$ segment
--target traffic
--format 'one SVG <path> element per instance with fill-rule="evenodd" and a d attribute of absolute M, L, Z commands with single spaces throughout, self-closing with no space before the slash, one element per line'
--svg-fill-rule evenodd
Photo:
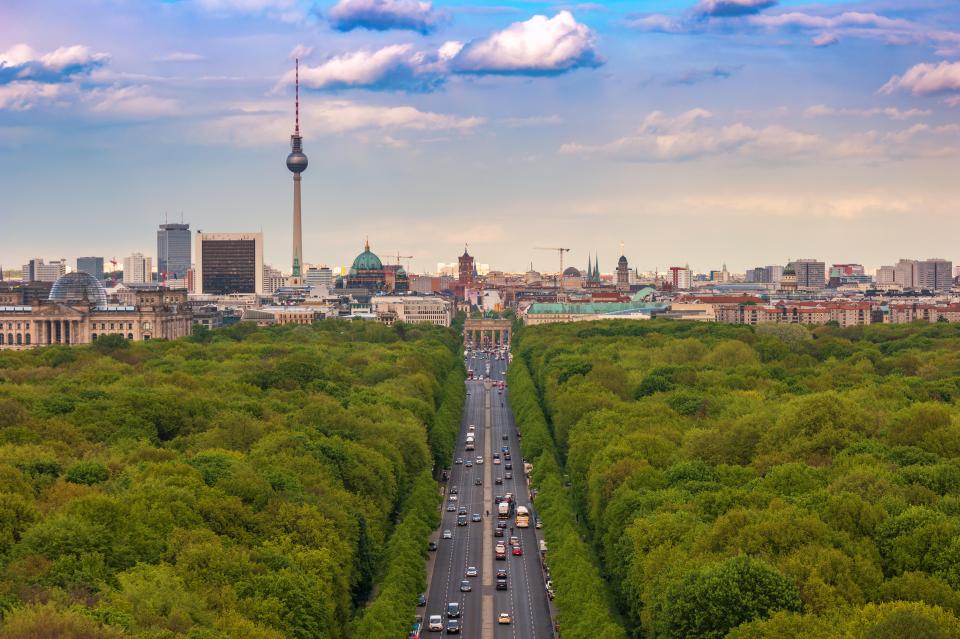
<path fill-rule="evenodd" d="M 445 471 L 443 516 L 432 564 L 429 591 L 423 599 L 426 631 L 482 639 L 553 638 L 548 588 L 549 580 L 541 562 L 546 550 L 530 495 L 527 477 L 532 467 L 522 460 L 518 472 L 512 467 L 520 455 L 519 437 L 509 405 L 505 375 L 511 356 L 507 348 L 470 348 L 469 344 L 464 357 L 468 371 L 466 404 L 457 449 L 450 469 Z"/>

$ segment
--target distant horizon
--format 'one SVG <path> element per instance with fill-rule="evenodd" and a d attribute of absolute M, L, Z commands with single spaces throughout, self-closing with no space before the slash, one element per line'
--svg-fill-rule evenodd
<path fill-rule="evenodd" d="M 920 0 L 902 8 L 883 0 L 661 0 L 574 5 L 516 0 L 408 2 L 383 0 L 372 13 L 360 0 L 147 0 L 139 3 L 6 1 L 0 8 L 0 188 L 4 194 L 0 263 L 19 265 L 33 257 L 156 255 L 156 229 L 166 216 L 203 230 L 264 232 L 264 261 L 283 272 L 291 269 L 292 180 L 284 164 L 294 124 L 293 59 L 300 58 L 300 125 L 309 166 L 302 177 L 304 262 L 349 265 L 368 235 L 374 252 L 412 255 L 415 273 L 455 259 L 466 242 L 477 259 L 505 271 L 556 270 L 554 257 L 534 246 L 570 247 L 565 263 L 581 266 L 597 251 L 606 270 L 624 241 L 630 265 L 647 272 L 689 263 L 698 272 L 727 266 L 732 273 L 805 255 L 830 263 L 859 262 L 872 271 L 905 256 L 957 260 L 954 238 L 960 235 L 960 186 L 956 180 L 960 143 L 960 7 L 940 0 Z"/>

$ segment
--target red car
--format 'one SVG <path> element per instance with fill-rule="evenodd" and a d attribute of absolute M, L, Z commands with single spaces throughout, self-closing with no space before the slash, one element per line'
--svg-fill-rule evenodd
<path fill-rule="evenodd" d="M 517 546 L 513 546 L 512 550 L 512 554 L 515 556 L 520 556 L 523 554 L 522 547 L 518 545 Z"/>

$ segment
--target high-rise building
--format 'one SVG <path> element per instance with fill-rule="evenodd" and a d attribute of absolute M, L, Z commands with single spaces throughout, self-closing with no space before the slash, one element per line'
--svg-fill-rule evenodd
<path fill-rule="evenodd" d="M 76 271 L 85 272 L 91 275 L 101 282 L 104 278 L 104 257 L 78 257 L 76 261 Z"/>
<path fill-rule="evenodd" d="M 326 266 L 310 267 L 305 274 L 305 285 L 312 287 L 316 287 L 321 286 L 329 288 L 333 288 L 334 283 L 332 270 Z"/>
<path fill-rule="evenodd" d="M 169 279 L 185 279 L 187 271 L 191 268 L 191 240 L 189 228 L 189 224 L 178 223 L 160 224 L 157 234 L 157 257 L 158 281 L 163 282 Z"/>
<path fill-rule="evenodd" d="M 296 67 L 295 129 L 290 139 L 291 143 L 291 153 L 287 156 L 286 163 L 287 168 L 293 173 L 293 234 L 291 284 L 295 286 L 302 285 L 303 267 L 301 216 L 301 173 L 306 170 L 308 163 L 307 157 L 302 151 L 302 139 L 299 128 L 299 86 L 298 63 L 297 58 Z"/>
<path fill-rule="evenodd" d="M 622 254 L 618 260 L 616 272 L 616 289 L 622 291 L 629 291 L 630 287 L 630 273 L 627 258 Z"/>
<path fill-rule="evenodd" d="M 263 293 L 263 236 L 261 232 L 249 233 L 206 233 L 199 231 L 195 235 L 195 247 L 194 292 L 198 294 L 224 295 L 238 293 Z"/>
<path fill-rule="evenodd" d="M 273 294 L 279 289 L 285 286 L 286 282 L 285 276 L 278 270 L 268 265 L 264 265 L 263 270 L 263 294 Z"/>
<path fill-rule="evenodd" d="M 896 270 L 894 266 L 890 265 L 888 266 L 881 266 L 876 271 L 875 278 L 877 285 L 890 285 L 896 283 Z"/>
<path fill-rule="evenodd" d="M 800 259 L 793 262 L 794 269 L 796 273 L 797 281 L 797 287 L 800 289 L 823 289 L 826 284 L 826 270 L 824 262 L 811 259 Z"/>
<path fill-rule="evenodd" d="M 142 284 L 152 282 L 152 258 L 141 253 L 135 253 L 124 258 L 123 282 L 126 284 Z"/>
<path fill-rule="evenodd" d="M 953 284 L 952 277 L 953 266 L 951 261 L 939 258 L 931 258 L 917 263 L 917 276 L 916 287 L 918 288 L 936 291 L 948 290 L 951 289 Z"/>
<path fill-rule="evenodd" d="M 685 267 L 671 267 L 670 269 L 672 286 L 674 290 L 685 290 L 691 288 L 693 279 L 692 272 L 686 265 Z"/>
<path fill-rule="evenodd" d="M 24 265 L 22 279 L 28 282 L 37 281 L 50 282 L 54 282 L 66 274 L 67 263 L 65 259 L 45 263 L 42 258 L 34 258 Z"/>
<path fill-rule="evenodd" d="M 903 289 L 912 289 L 917 287 L 918 277 L 918 264 L 917 260 L 900 259 L 894 267 L 895 271 L 895 283 L 900 284 Z"/>

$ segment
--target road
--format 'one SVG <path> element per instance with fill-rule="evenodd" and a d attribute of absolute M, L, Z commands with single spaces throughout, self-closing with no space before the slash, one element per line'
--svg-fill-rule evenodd
<path fill-rule="evenodd" d="M 495 542 L 510 540 L 509 528 L 501 539 L 493 536 L 497 520 L 494 496 L 512 492 L 516 497 L 516 503 L 532 509 L 513 417 L 509 404 L 509 387 L 501 395 L 495 386 L 490 387 L 482 381 L 467 381 L 468 394 L 455 457 L 474 462 L 471 466 L 452 463 L 445 499 L 441 530 L 451 530 L 453 539 L 440 539 L 424 616 L 443 615 L 445 624 L 447 602 L 459 602 L 462 610 L 462 637 L 469 639 L 549 639 L 553 638 L 545 586 L 538 555 L 538 545 L 532 519 L 528 529 L 514 528 L 514 536 L 519 537 L 523 556 L 514 556 L 508 551 L 507 560 L 494 560 Z M 487 355 L 482 359 L 472 350 L 467 366 L 479 375 L 485 373 L 487 363 L 494 383 L 505 378 L 507 362 Z M 495 590 L 495 570 L 506 567 L 508 574 L 508 590 Z M 445 510 L 449 504 L 466 507 L 468 525 L 457 526 L 457 513 Z M 469 425 L 476 427 L 476 450 L 468 453 L 463 449 Z M 513 459 L 494 465 L 493 453 L 501 453 L 502 446 L 508 446 Z M 509 612 L 514 622 L 508 625 L 496 624 L 496 617 L 502 612 Z M 464 579 L 471 583 L 472 591 L 462 593 L 459 586 Z M 480 573 L 475 577 L 466 577 L 466 569 L 475 566 Z M 449 502 L 449 492 L 456 485 L 458 492 L 457 501 Z M 469 520 L 474 513 L 480 514 L 483 522 L 475 523 Z M 478 455 L 484 458 L 483 464 L 474 463 Z M 497 476 L 504 482 L 500 485 L 494 483 Z M 512 464 L 512 470 L 506 470 L 506 463 Z M 477 478 L 481 479 L 481 485 L 474 484 Z"/>

